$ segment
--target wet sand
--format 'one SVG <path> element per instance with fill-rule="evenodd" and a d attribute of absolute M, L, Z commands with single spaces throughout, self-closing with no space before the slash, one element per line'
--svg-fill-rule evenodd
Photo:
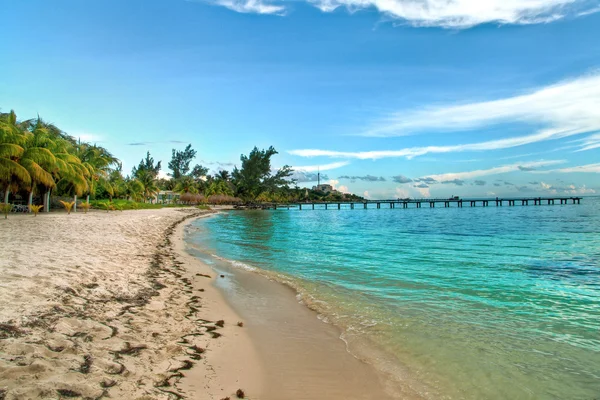
<path fill-rule="evenodd" d="M 225 263 L 218 263 L 212 266 L 221 277 L 215 283 L 233 309 L 244 318 L 244 324 L 257 351 L 263 370 L 266 384 L 256 397 L 265 400 L 353 399 L 362 400 L 372 399 L 417 398 L 399 394 L 392 379 L 378 372 L 370 365 L 356 358 L 346 350 L 346 344 L 340 339 L 341 331 L 336 327 L 318 320 L 318 314 L 299 302 L 293 289 L 256 273 L 233 267 Z M 194 252 L 192 245 L 189 252 Z"/>

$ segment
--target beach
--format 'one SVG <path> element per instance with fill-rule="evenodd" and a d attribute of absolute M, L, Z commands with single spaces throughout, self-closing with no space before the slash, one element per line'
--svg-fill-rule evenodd
<path fill-rule="evenodd" d="M 0 398 L 12 399 L 76 397 L 85 398 L 182 398 L 219 399 L 234 395 L 238 389 L 256 393 L 261 384 L 260 369 L 254 350 L 243 328 L 237 326 L 238 319 L 211 284 L 216 275 L 205 266 L 195 263 L 193 272 L 177 252 L 175 229 L 186 219 L 207 215 L 196 210 L 161 209 L 111 213 L 97 212 L 71 214 L 59 213 L 11 216 L 0 225 L 0 269 L 2 276 L 0 291 Z M 184 385 L 180 380 L 191 372 L 197 379 Z"/>
<path fill-rule="evenodd" d="M 2 276 L 0 293 L 0 397 L 7 399 L 49 398 L 206 399 L 234 398 L 240 389 L 246 398 L 265 399 L 355 398 L 359 399 L 388 398 L 374 371 L 347 352 L 336 328 L 318 320 L 315 313 L 298 303 L 292 290 L 259 276 L 217 275 L 213 269 L 187 253 L 183 239 L 185 223 L 197 218 L 209 216 L 211 212 L 188 209 L 163 209 L 119 212 L 55 213 L 34 215 L 12 215 L 0 225 L 0 272 Z M 251 320 L 244 320 L 225 297 L 227 282 L 244 280 L 248 290 L 261 290 L 263 304 L 279 305 L 254 311 Z"/>

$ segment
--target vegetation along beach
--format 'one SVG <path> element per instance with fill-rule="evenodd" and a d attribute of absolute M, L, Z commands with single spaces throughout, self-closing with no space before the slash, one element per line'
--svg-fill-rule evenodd
<path fill-rule="evenodd" d="M 185 400 L 600 400 L 600 162 L 600 7 L 590 0 L 388 0 L 101 0 L 8 0 L 2 2 L 0 73 L 0 400 L 66 399 Z"/>

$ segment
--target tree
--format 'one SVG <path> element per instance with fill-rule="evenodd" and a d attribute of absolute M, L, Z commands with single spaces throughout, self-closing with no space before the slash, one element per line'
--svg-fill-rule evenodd
<path fill-rule="evenodd" d="M 19 184 L 29 185 L 32 182 L 28 171 L 19 163 L 19 159 L 25 151 L 24 144 L 26 139 L 23 126 L 18 123 L 16 113 L 12 111 L 9 113 L 4 113 L 0 114 L 0 181 L 4 190 L 4 203 L 8 203 L 10 193 L 11 189 L 16 190 Z"/>
<path fill-rule="evenodd" d="M 104 148 L 96 145 L 91 145 L 87 143 L 78 142 L 75 148 L 75 153 L 79 158 L 90 174 L 87 180 L 88 186 L 88 197 L 87 201 L 89 202 L 89 194 L 95 194 L 98 187 L 102 188 L 112 197 L 114 194 L 114 189 L 110 183 L 109 176 L 112 167 L 117 164 L 118 160 Z"/>
<path fill-rule="evenodd" d="M 153 197 L 157 193 L 160 191 L 156 183 L 156 178 L 150 170 L 145 170 L 139 171 L 139 169 L 135 180 L 139 181 L 143 186 L 144 203 L 148 199 Z"/>
<path fill-rule="evenodd" d="M 174 189 L 175 192 L 184 193 L 191 193 L 195 194 L 198 193 L 198 185 L 196 181 L 190 176 L 184 175 L 179 178 L 176 182 Z"/>
<path fill-rule="evenodd" d="M 215 179 L 217 180 L 221 180 L 227 182 L 228 182 L 231 178 L 229 171 L 225 170 L 221 170 L 216 174 L 215 175 Z"/>
<path fill-rule="evenodd" d="M 233 173 L 233 183 L 237 186 L 238 196 L 248 200 L 255 200 L 262 192 L 274 192 L 281 187 L 287 187 L 290 182 L 287 178 L 292 174 L 292 170 L 290 166 L 284 166 L 272 174 L 271 157 L 278 153 L 272 146 L 265 150 L 260 150 L 256 147 L 252 150 L 248 156 L 242 154 L 240 158 L 241 162 L 241 169 L 235 167 Z"/>
<path fill-rule="evenodd" d="M 143 171 L 147 171 L 156 178 L 161 170 L 161 161 L 158 161 L 155 165 L 153 157 L 152 158 L 149 151 L 148 151 L 145 159 L 141 160 L 137 168 L 135 166 L 132 170 L 132 175 L 136 177 Z"/>
<path fill-rule="evenodd" d="M 189 144 L 183 151 L 179 151 L 174 149 L 172 151 L 172 158 L 167 167 L 173 171 L 168 175 L 172 176 L 176 180 L 183 176 L 187 175 L 190 171 L 190 162 L 194 159 L 196 155 L 196 151 L 191 148 L 191 144 Z"/>
<path fill-rule="evenodd" d="M 207 176 L 208 174 L 209 169 L 198 164 L 194 166 L 190 175 L 194 178 L 194 180 L 198 181 Z"/>

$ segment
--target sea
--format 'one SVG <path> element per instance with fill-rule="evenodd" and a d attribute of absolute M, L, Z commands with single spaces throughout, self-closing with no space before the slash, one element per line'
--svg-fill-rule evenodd
<path fill-rule="evenodd" d="M 223 212 L 210 218 L 195 220 L 185 240 L 197 250 L 196 255 L 211 264 L 219 263 L 254 271 L 292 286 L 298 293 L 298 301 L 315 310 L 322 321 L 339 326 L 349 351 L 394 378 L 407 380 L 426 399 L 600 399 L 600 197 L 584 197 L 580 205 L 503 206 L 451 208 L 380 208 L 370 207 L 315 209 Z"/>

